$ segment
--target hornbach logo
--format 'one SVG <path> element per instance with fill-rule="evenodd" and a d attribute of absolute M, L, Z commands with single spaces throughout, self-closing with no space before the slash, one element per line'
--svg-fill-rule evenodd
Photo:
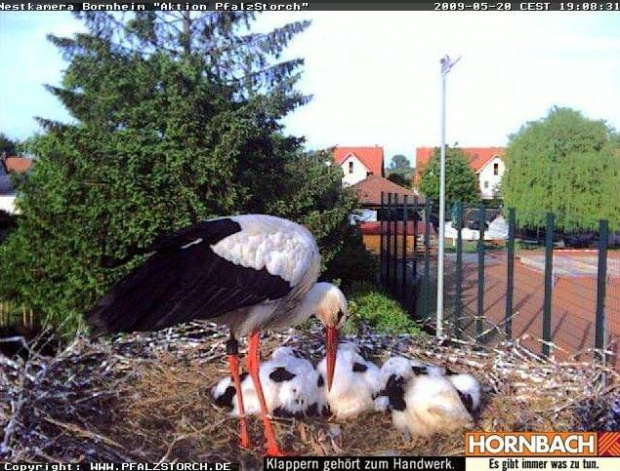
<path fill-rule="evenodd" d="M 597 456 L 599 438 L 595 432 L 469 432 L 465 434 L 465 456 L 479 457 L 492 456 L 509 456 L 513 457 L 526 456 L 566 457 L 573 456 Z M 607 434 L 600 434 L 602 439 Z"/>

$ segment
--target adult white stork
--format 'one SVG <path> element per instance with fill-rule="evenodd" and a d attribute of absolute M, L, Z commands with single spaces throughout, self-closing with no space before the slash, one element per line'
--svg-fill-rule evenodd
<path fill-rule="evenodd" d="M 348 311 L 346 298 L 338 288 L 328 283 L 317 283 L 320 270 L 320 255 L 312 234 L 305 228 L 291 221 L 268 215 L 241 215 L 207 220 L 163 238 L 143 252 L 154 252 L 144 264 L 111 289 L 85 317 L 95 336 L 119 332 L 156 330 L 195 319 L 207 319 L 230 327 L 231 337 L 227 344 L 230 369 L 237 391 L 242 391 L 239 370 L 237 337 L 250 335 L 246 364 L 259 398 L 268 454 L 281 455 L 269 417 L 259 375 L 259 330 L 281 328 L 298 324 L 314 315 L 326 326 L 327 374 L 328 388 L 332 385 L 338 342 L 338 327 L 345 322 Z M 240 442 L 243 447 L 250 447 L 242 394 L 236 394 L 240 413 Z"/>

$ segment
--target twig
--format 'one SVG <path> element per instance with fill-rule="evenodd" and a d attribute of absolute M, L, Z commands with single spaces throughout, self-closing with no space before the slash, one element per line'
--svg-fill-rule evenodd
<path fill-rule="evenodd" d="M 90 438 L 95 440 L 100 441 L 108 445 L 121 449 L 123 449 L 123 446 L 117 442 L 109 438 L 97 433 L 88 431 L 81 428 L 73 424 L 66 423 L 58 421 L 50 417 L 44 417 L 44 420 L 60 427 L 69 431 L 76 433 L 81 436 L 86 438 Z"/>

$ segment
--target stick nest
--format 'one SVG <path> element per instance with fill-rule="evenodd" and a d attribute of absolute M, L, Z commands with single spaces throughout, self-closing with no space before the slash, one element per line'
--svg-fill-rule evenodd
<path fill-rule="evenodd" d="M 8 461 L 81 462 L 109 461 L 148 462 L 173 461 L 239 461 L 245 469 L 259 469 L 262 465 L 263 441 L 260 419 L 249 419 L 253 448 L 245 451 L 238 447 L 238 421 L 212 405 L 209 388 L 228 373 L 225 345 L 227 331 L 210 324 L 194 323 L 155 333 L 126 335 L 95 342 L 79 337 L 53 357 L 43 356 L 29 346 L 27 358 L 0 356 L 0 459 Z M 483 404 L 475 428 L 488 431 L 567 431 L 620 430 L 620 385 L 618 372 L 595 363 L 557 362 L 540 358 L 516 343 L 504 344 L 492 349 L 483 349 L 467 343 L 456 344 L 442 343 L 431 337 L 382 336 L 365 329 L 354 341 L 360 345 L 368 358 L 379 364 L 390 356 L 405 355 L 473 374 L 483 383 L 485 391 Z M 463 434 L 438 435 L 428 439 L 405 439 L 392 427 L 390 415 L 374 413 L 341 424 L 328 419 L 278 419 L 274 421 L 279 440 L 286 450 L 298 455 L 462 455 L 464 448 Z M 294 346 L 315 363 L 324 355 L 322 330 L 314 323 L 302 330 L 266 334 L 261 341 L 264 358 L 278 345 Z"/>

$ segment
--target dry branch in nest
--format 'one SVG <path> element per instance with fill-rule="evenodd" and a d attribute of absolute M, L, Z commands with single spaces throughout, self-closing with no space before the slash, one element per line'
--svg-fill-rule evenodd
<path fill-rule="evenodd" d="M 213 405 L 209 396 L 210 387 L 228 373 L 225 344 L 228 332 L 211 324 L 194 323 L 151 334 L 124 335 L 96 343 L 79 337 L 54 357 L 46 357 L 30 351 L 27 359 L 0 357 L 0 459 L 11 461 L 198 461 L 221 460 L 240 462 L 247 468 L 259 468 L 262 462 L 263 441 L 260 420 L 250 418 L 250 429 L 254 448 L 247 451 L 238 449 L 238 422 Z M 512 430 L 620 430 L 620 391 L 617 372 L 594 363 L 559 363 L 542 359 L 515 343 L 485 350 L 468 343 L 448 345 L 429 337 L 383 336 L 365 329 L 355 339 L 371 360 L 380 363 L 390 356 L 402 355 L 447 366 L 456 371 L 472 373 L 483 382 L 486 392 L 477 427 L 489 431 Z M 300 455 L 367 455 L 372 454 L 453 455 L 463 453 L 463 434 L 406 440 L 392 427 L 389 414 L 370 414 L 348 422 L 338 423 L 325 419 L 297 420 L 279 419 L 274 422 L 280 441 L 286 449 Z M 293 346 L 316 363 L 324 354 L 323 333 L 316 323 L 304 329 L 268 334 L 263 337 L 263 357 L 279 344 Z"/>

